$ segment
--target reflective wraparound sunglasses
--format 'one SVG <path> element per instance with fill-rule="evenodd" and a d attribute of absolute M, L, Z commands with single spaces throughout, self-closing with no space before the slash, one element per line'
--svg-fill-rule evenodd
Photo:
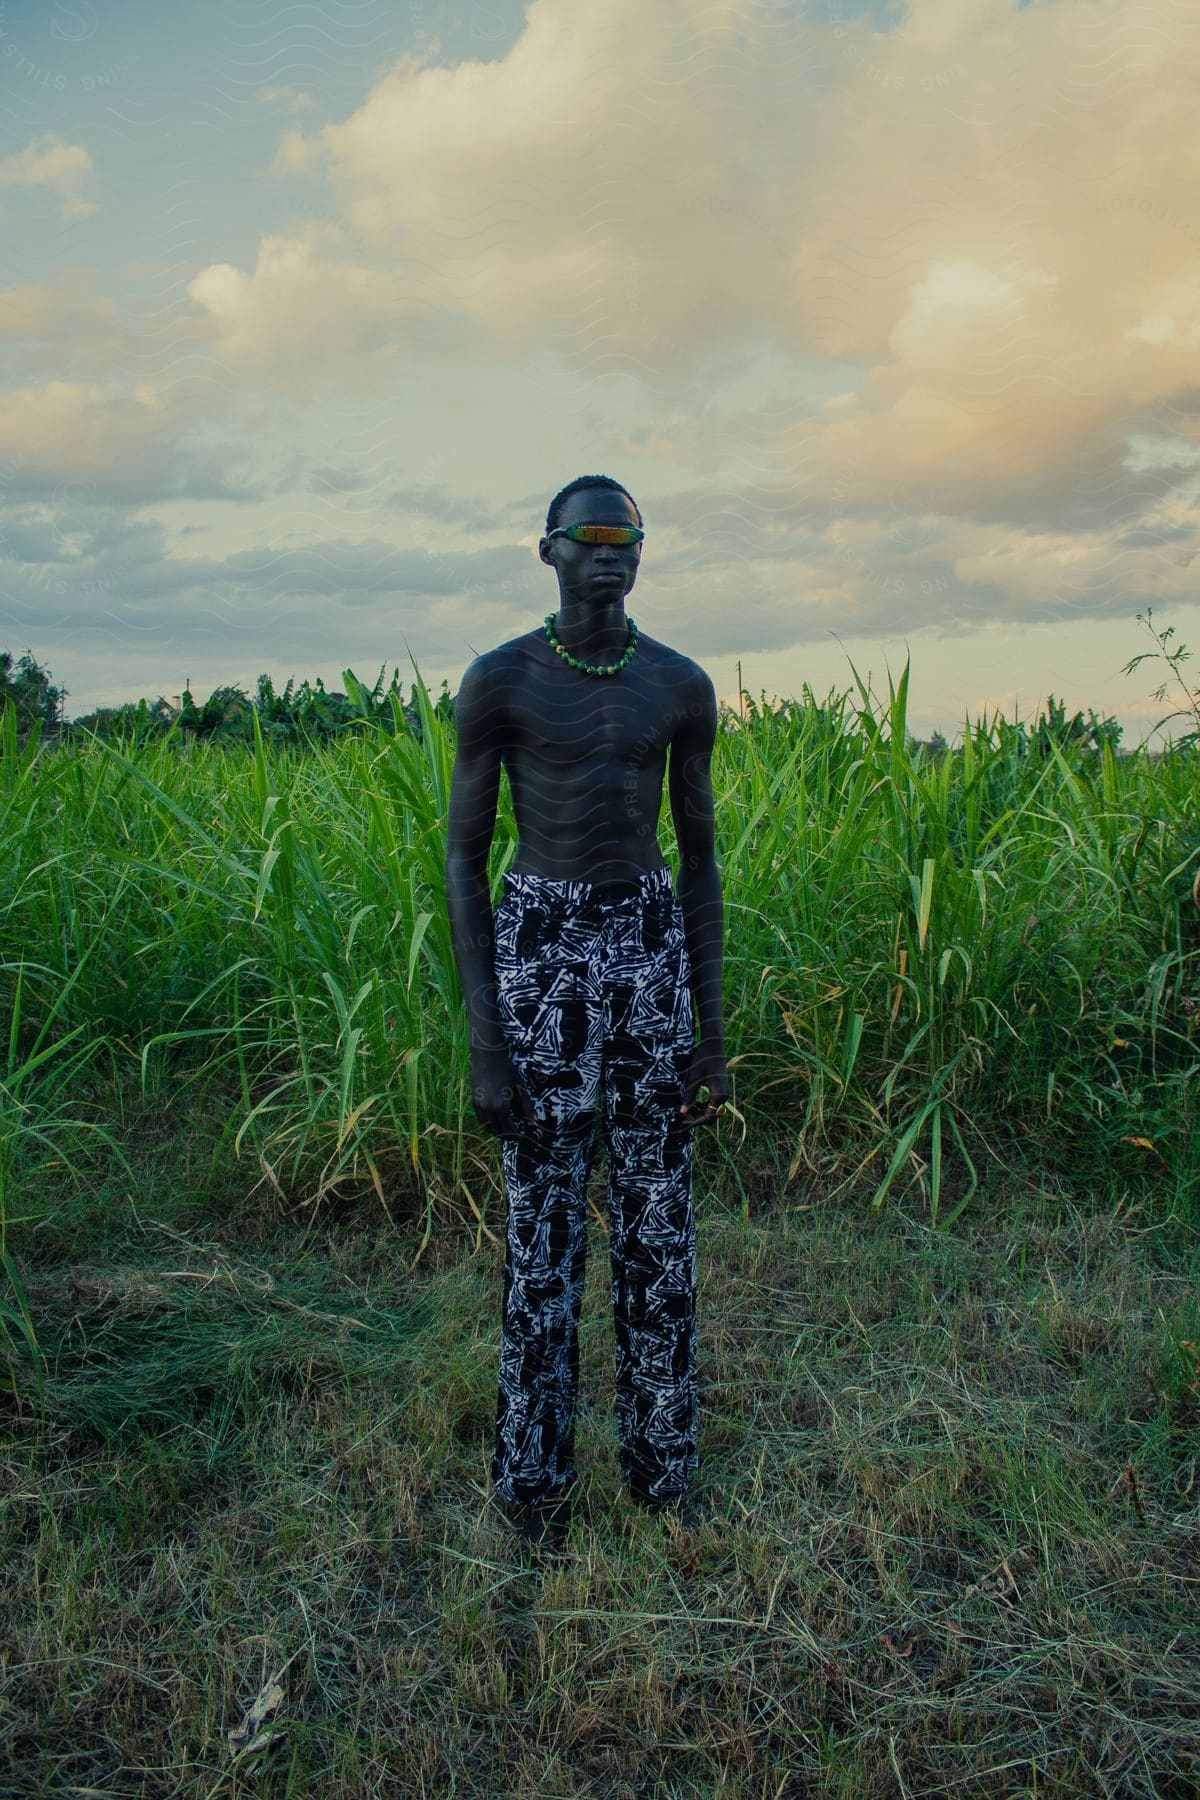
<path fill-rule="evenodd" d="M 574 542 L 579 543 L 629 546 L 644 540 L 644 529 L 630 525 L 581 523 L 553 529 L 545 534 L 548 539 L 563 534 Z"/>

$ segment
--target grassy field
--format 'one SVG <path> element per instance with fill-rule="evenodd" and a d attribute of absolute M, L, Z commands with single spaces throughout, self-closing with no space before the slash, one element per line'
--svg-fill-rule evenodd
<path fill-rule="evenodd" d="M 375 731 L 317 752 L 91 748 L 41 754 L 0 737 L 0 1443 L 0 1794 L 621 1797 L 1200 1794 L 1200 1155 L 1196 1117 L 1200 1030 L 1200 761 L 1037 748 L 1008 720 L 981 722 L 956 754 L 927 758 L 906 744 L 903 681 L 885 702 L 812 699 L 724 722 L 713 763 L 727 908 L 726 1013 L 737 1110 L 698 1143 L 702 1518 L 679 1527 L 628 1510 L 617 1475 L 601 1162 L 594 1179 L 578 1452 L 586 1490 L 566 1556 L 542 1567 L 520 1552 L 488 1500 L 504 1212 L 496 1149 L 470 1114 L 466 1038 L 439 886 L 453 737 L 417 689 L 423 736 Z M 515 846 L 505 805 L 492 869 L 496 883 Z"/>
<path fill-rule="evenodd" d="M 759 1167 L 785 1188 L 798 1179 L 887 1195 L 917 1185 L 935 1223 L 972 1195 L 982 1173 L 1017 1153 L 1073 1180 L 1160 1172 L 1185 1196 L 1200 1178 L 1195 1077 L 1200 1062 L 1200 753 L 1151 758 L 1037 747 L 1024 728 L 998 717 L 969 728 L 960 751 L 933 757 L 912 750 L 905 732 L 906 675 L 886 702 L 804 699 L 724 721 L 713 757 L 719 852 L 727 904 L 726 1019 L 742 1131 L 723 1139 L 722 1175 L 736 1184 Z M 279 1201 L 318 1208 L 331 1195 L 419 1196 L 430 1223 L 482 1215 L 496 1169 L 470 1109 L 466 1019 L 452 956 L 442 877 L 454 734 L 416 687 L 423 736 L 379 729 L 316 751 L 159 742 L 128 753 L 101 745 L 40 755 L 0 732 L 0 1022 L 9 1023 L 1 1183 L 54 1145 L 71 1164 L 86 1153 L 85 1119 L 102 1130 L 131 1075 L 172 1105 L 236 1078 L 240 1100 L 227 1121 L 237 1147 Z M 492 868 L 495 886 L 515 853 L 515 828 L 504 788 Z M 661 842 L 674 846 L 666 807 Z"/>
<path fill-rule="evenodd" d="M 807 1204 L 748 1218 L 700 1190 L 701 1497 L 712 1509 L 697 1525 L 673 1528 L 623 1504 L 613 1425 L 613 1350 L 603 1225 L 593 1218 L 583 1327 L 579 1446 L 584 1498 L 565 1557 L 542 1568 L 519 1550 L 488 1501 L 501 1267 L 495 1247 L 441 1233 L 411 1274 L 421 1234 L 351 1215 L 319 1225 L 299 1254 L 294 1231 L 248 1209 L 232 1163 L 224 1190 L 195 1165 L 191 1122 L 167 1132 L 157 1112 L 129 1124 L 139 1182 L 59 1214 L 25 1280 L 49 1366 L 45 1406 L 5 1434 L 0 1789 L 16 1795 L 592 1796 L 1193 1795 L 1200 1787 L 1200 1314 L 1195 1233 L 1137 1206 L 1085 1213 L 1057 1194 L 997 1184 L 969 1230 L 939 1231 L 904 1213 Z M 262 1730 L 231 1738 L 260 1694 L 276 1690 Z"/>

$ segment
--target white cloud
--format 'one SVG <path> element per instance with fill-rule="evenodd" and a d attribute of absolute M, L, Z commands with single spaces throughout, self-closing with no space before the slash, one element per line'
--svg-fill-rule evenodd
<path fill-rule="evenodd" d="M 329 248 L 335 261 L 356 254 L 364 274 L 406 276 L 426 304 L 495 348 L 519 353 L 554 338 L 556 350 L 578 370 L 610 365 L 635 371 L 690 362 L 719 333 L 740 330 L 763 310 L 786 247 L 785 237 L 744 189 L 773 154 L 770 132 L 788 115 L 786 96 L 742 93 L 729 75 L 751 76 L 772 35 L 764 8 L 686 0 L 616 0 L 600 11 L 580 0 L 532 0 L 521 36 L 503 59 L 442 67 L 404 56 L 349 118 L 307 136 L 291 128 L 281 137 L 273 167 L 282 174 L 323 169 L 335 190 L 347 240 Z M 322 361 L 331 373 L 343 369 L 344 347 L 335 341 Z M 273 312 L 288 305 L 283 289 L 269 301 Z"/>
<path fill-rule="evenodd" d="M 272 172 L 281 176 L 305 172 L 318 166 L 320 161 L 320 144 L 297 129 L 288 129 L 282 135 L 271 165 Z"/>
<path fill-rule="evenodd" d="M 257 90 L 256 97 L 260 103 L 271 105 L 282 104 L 297 112 L 310 110 L 318 104 L 313 94 L 306 90 L 294 89 L 286 85 L 267 84 Z"/>
<path fill-rule="evenodd" d="M 86 496 L 143 503 L 159 497 L 185 495 L 249 499 L 262 490 L 234 473 L 240 457 L 225 447 L 200 448 L 186 440 L 197 413 L 176 388 L 144 380 L 135 383 L 131 394 L 110 383 L 53 381 L 0 394 L 0 461 L 10 461 L 13 492 L 82 491 Z"/>
<path fill-rule="evenodd" d="M 1060 0 L 1019 10 L 1011 0 L 912 0 L 902 24 L 887 34 L 838 10 L 808 22 L 762 4 L 708 5 L 699 0 L 531 0 L 521 35 L 502 58 L 440 67 L 402 57 L 346 120 L 280 139 L 276 168 L 327 173 L 342 226 L 264 239 L 253 275 L 221 264 L 198 275 L 191 292 L 211 313 L 221 353 L 272 380 L 343 378 L 356 362 L 420 343 L 436 320 L 443 347 L 469 334 L 498 350 L 551 349 L 578 376 L 624 373 L 664 383 L 687 408 L 710 355 L 766 331 L 798 347 L 867 364 L 859 391 L 828 403 L 806 430 L 812 479 L 849 479 L 866 507 L 915 503 L 937 485 L 962 508 L 1022 510 L 1050 492 L 1065 504 L 1081 462 L 1106 490 L 1136 417 L 1194 382 L 1198 170 L 1191 151 L 1200 15 L 1174 14 L 1163 28 L 1143 29 L 1120 0 Z M 792 467 L 796 443 L 777 429 L 763 462 Z M 799 391 L 792 419 L 804 425 L 809 406 Z"/>
<path fill-rule="evenodd" d="M 1200 63 L 1200 17 L 1180 12 L 1152 27 L 1117 0 L 1063 0 L 1030 8 L 911 0 L 903 28 L 881 37 L 861 22 L 844 27 L 845 92 L 831 108 L 830 144 L 819 184 L 796 177 L 797 240 L 781 323 L 830 356 L 860 357 L 870 365 L 856 408 L 831 424 L 815 445 L 820 467 L 848 477 L 862 506 L 915 502 L 932 484 L 963 511 L 1004 505 L 1015 523 L 1048 492 L 1077 519 L 1130 489 L 1114 481 L 1125 435 L 1139 416 L 1194 383 L 1196 213 L 1200 176 L 1194 153 L 1193 96 Z"/>
<path fill-rule="evenodd" d="M 429 302 L 418 284 L 396 272 L 373 269 L 338 256 L 344 237 L 337 226 L 316 222 L 293 237 L 269 236 L 260 243 L 255 271 L 250 275 L 227 263 L 208 265 L 189 283 L 188 293 L 207 317 L 207 326 L 216 355 L 265 386 L 279 385 L 291 392 L 307 387 L 317 371 L 338 368 L 346 384 L 374 382 L 373 358 L 394 356 L 406 344 L 406 324 L 429 313 Z"/>
<path fill-rule="evenodd" d="M 1200 277 L 1193 275 L 1166 285 L 1158 296 L 1158 308 L 1127 329 L 1126 336 L 1157 347 L 1177 346 L 1181 349 L 1200 345 Z"/>
<path fill-rule="evenodd" d="M 1136 432 L 1129 439 L 1125 466 L 1138 471 L 1149 469 L 1186 469 L 1200 467 L 1200 443 L 1189 441 L 1178 436 L 1153 436 Z"/>
<path fill-rule="evenodd" d="M 129 354 L 134 339 L 123 323 L 111 298 L 94 293 L 95 276 L 87 269 L 69 268 L 56 272 L 51 279 L 38 283 L 27 283 L 0 290 L 0 343 L 23 346 L 21 354 L 26 372 L 46 363 L 60 375 L 73 372 L 104 373 L 116 360 Z"/>
<path fill-rule="evenodd" d="M 98 204 L 82 197 L 78 190 L 95 174 L 90 154 L 83 146 L 67 144 L 52 133 L 33 140 L 22 151 L 0 162 L 0 188 L 17 189 L 32 187 L 48 187 L 57 194 L 67 219 L 83 219 L 98 210 Z"/>

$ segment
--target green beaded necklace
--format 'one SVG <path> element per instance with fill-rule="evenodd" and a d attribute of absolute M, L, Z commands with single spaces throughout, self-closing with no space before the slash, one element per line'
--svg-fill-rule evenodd
<path fill-rule="evenodd" d="M 635 652 L 637 641 L 637 628 L 632 616 L 626 615 L 629 631 L 628 645 L 620 661 L 611 665 L 601 666 L 591 665 L 573 657 L 557 639 L 553 628 L 554 614 L 546 615 L 544 622 L 546 634 L 552 647 L 568 664 L 588 674 L 597 676 L 614 675 L 627 665 Z"/>

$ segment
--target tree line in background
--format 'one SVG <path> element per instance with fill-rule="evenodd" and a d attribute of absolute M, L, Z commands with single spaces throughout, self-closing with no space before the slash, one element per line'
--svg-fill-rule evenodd
<path fill-rule="evenodd" d="M 68 720 L 63 709 L 65 693 L 27 651 L 16 663 L 8 651 L 0 652 L 0 715 L 9 700 L 15 706 L 18 737 L 23 741 L 36 726 L 43 741 L 78 742 L 91 735 L 134 744 L 175 733 L 182 742 L 198 738 L 253 743 L 255 713 L 262 735 L 275 741 L 305 743 L 359 730 L 369 721 L 394 731 L 399 720 L 420 739 L 421 726 L 418 708 L 403 699 L 396 668 L 385 687 L 384 667 L 370 689 L 348 671 L 343 672 L 350 693 L 326 689 L 322 680 L 296 682 L 293 676 L 278 693 L 269 675 L 260 674 L 253 698 L 235 685 L 218 686 L 201 705 L 186 686 L 176 708 L 161 695 L 151 703 L 143 698 L 114 707 L 102 707 Z M 444 679 L 434 710 L 446 722 L 453 723 L 453 698 Z"/>
<path fill-rule="evenodd" d="M 359 731 L 370 721 L 390 731 L 405 727 L 421 739 L 419 708 L 403 699 L 396 668 L 385 687 L 385 664 L 369 690 L 348 670 L 342 674 L 349 692 L 327 691 L 322 680 L 296 682 L 293 676 L 278 693 L 269 675 L 260 674 L 253 699 L 236 686 L 220 686 L 199 706 L 186 686 L 177 709 L 161 695 L 150 704 L 144 698 L 115 707 L 102 707 L 70 721 L 64 715 L 66 693 L 28 651 L 16 661 L 8 650 L 0 652 L 0 718 L 10 701 L 15 708 L 18 738 L 25 739 L 35 727 L 43 741 L 78 742 L 89 734 L 134 744 L 175 733 L 181 743 L 200 738 L 253 743 L 255 714 L 264 738 L 301 744 Z M 1031 754 L 1045 756 L 1054 748 L 1099 755 L 1107 743 L 1117 753 L 1124 729 L 1115 717 L 1098 715 L 1093 708 L 1068 714 L 1065 703 L 1051 693 L 1033 722 L 1011 721 L 1017 739 Z M 1200 745 L 1200 688 L 1190 689 L 1182 670 L 1190 655 L 1184 644 L 1171 645 L 1175 628 L 1155 629 L 1150 610 L 1137 616 L 1157 646 L 1132 658 L 1123 672 L 1131 674 L 1146 660 L 1162 661 L 1170 672 L 1153 697 L 1163 701 L 1173 686 L 1182 692 L 1185 704 L 1160 722 L 1160 726 L 1184 718 L 1189 728 L 1173 741 L 1176 749 Z M 454 698 L 445 679 L 433 710 L 445 723 L 454 724 Z M 950 747 L 940 730 L 927 740 L 909 738 L 910 747 L 936 754 Z M 764 693 L 759 711 L 768 710 Z"/>

